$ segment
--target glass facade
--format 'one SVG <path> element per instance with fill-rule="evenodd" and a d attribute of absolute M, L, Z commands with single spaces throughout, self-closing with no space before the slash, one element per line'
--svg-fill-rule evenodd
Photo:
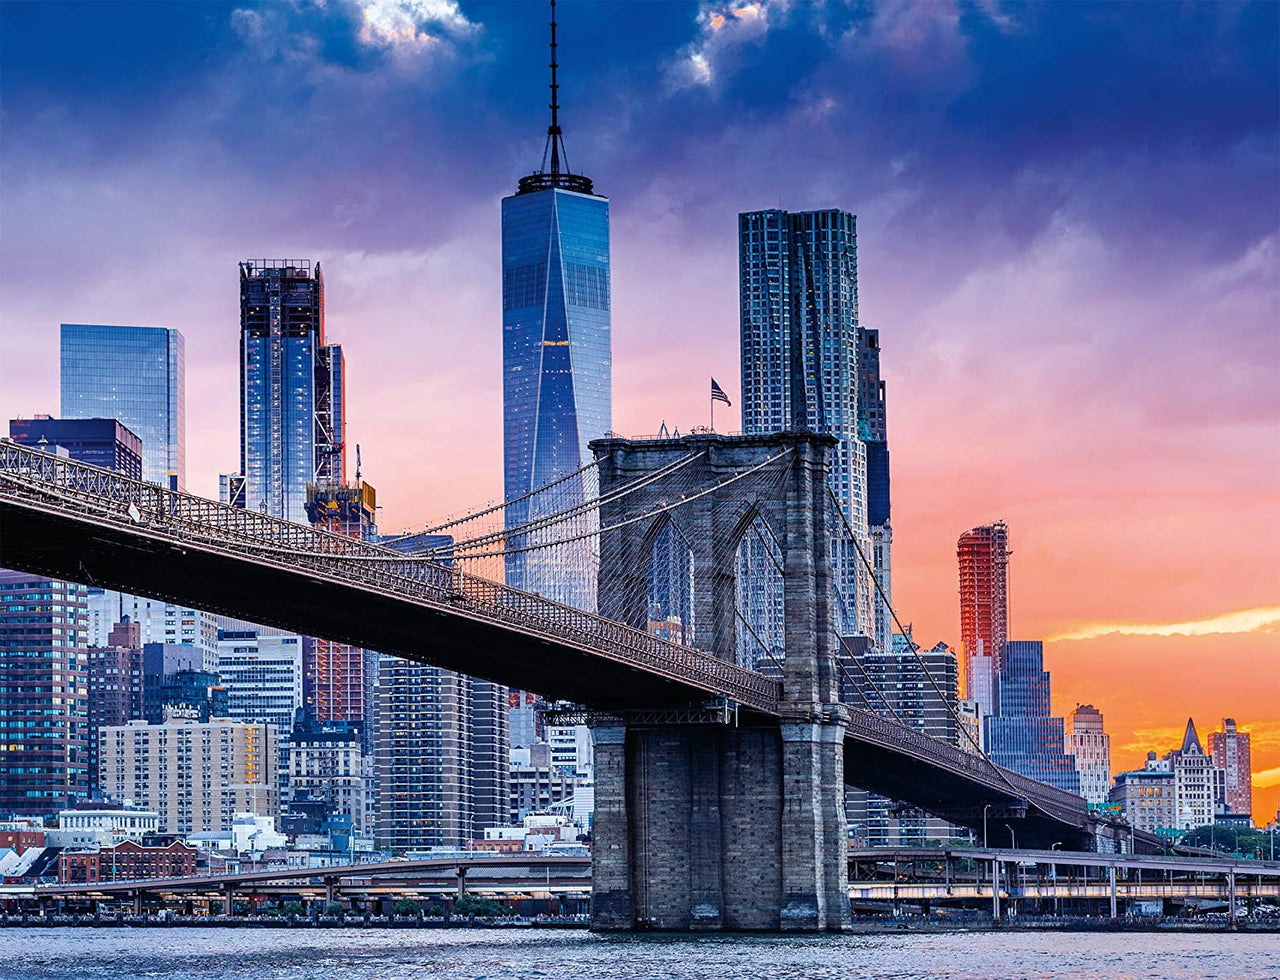
<path fill-rule="evenodd" d="M 185 341 L 179 330 L 160 327 L 62 324 L 60 349 L 61 417 L 65 419 L 117 419 L 142 440 L 142 468 L 144 480 L 178 490 L 185 489 Z"/>
<path fill-rule="evenodd" d="M 1080 793 L 1079 779 L 1073 759 L 1065 751 L 1063 718 L 1050 716 L 1050 674 L 1043 669 L 1043 646 L 1041 641 L 1009 641 L 1005 643 L 998 684 L 999 715 L 985 719 L 988 756 L 997 764 L 1074 793 Z"/>
<path fill-rule="evenodd" d="M 591 460 L 588 443 L 603 436 L 611 427 L 611 319 L 608 199 L 555 186 L 508 196 L 502 203 L 504 426 L 504 490 L 509 501 L 579 469 Z M 595 610 L 595 558 L 589 538 L 578 548 L 555 548 L 554 555 L 534 558 L 539 552 L 509 555 L 506 570 L 507 583 L 582 608 Z M 506 509 L 507 527 L 517 527 L 541 515 L 537 510 L 570 505 L 584 498 L 587 488 L 571 480 L 559 494 L 539 494 L 535 504 L 516 504 Z M 522 538 L 507 543 L 519 548 Z"/>
<path fill-rule="evenodd" d="M 244 507 L 299 523 L 307 523 L 307 483 L 325 480 L 345 481 L 343 355 L 340 347 L 324 345 L 324 285 L 320 267 L 307 260 L 260 260 L 240 263 L 241 345 L 241 467 Z"/>
<path fill-rule="evenodd" d="M 871 554 L 868 534 L 866 450 L 859 434 L 859 393 L 856 219 L 853 214 L 834 209 L 794 213 L 774 209 L 739 215 L 741 380 L 743 430 L 750 435 L 795 429 L 829 433 L 839 440 L 831 462 L 831 486 L 864 556 Z M 834 575 L 839 593 L 837 604 L 838 629 L 843 635 L 874 635 L 871 580 L 842 527 L 833 528 Z"/>

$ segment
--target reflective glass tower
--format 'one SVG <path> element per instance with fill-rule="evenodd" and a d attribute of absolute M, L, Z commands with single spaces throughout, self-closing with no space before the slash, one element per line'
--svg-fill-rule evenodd
<path fill-rule="evenodd" d="M 863 555 L 871 555 L 868 531 L 867 454 L 859 430 L 858 320 L 856 216 L 837 209 L 794 213 L 775 209 L 739 214 L 740 279 L 740 323 L 743 431 L 751 435 L 796 429 L 829 433 L 839 440 L 830 466 L 830 484 Z M 842 634 L 874 636 L 871 579 L 843 528 L 832 529 L 839 628 Z"/>
<path fill-rule="evenodd" d="M 504 428 L 504 489 L 508 501 L 578 470 L 590 460 L 589 441 L 602 437 L 611 427 L 611 356 L 609 200 L 595 193 L 591 179 L 569 171 L 559 124 L 555 24 L 552 20 L 551 119 L 542 169 L 520 179 L 516 193 L 502 200 Z M 595 559 L 590 539 L 584 539 L 577 555 L 558 547 L 553 558 L 536 557 L 538 552 L 510 555 L 505 572 L 508 584 L 586 609 L 595 609 Z M 578 478 L 566 482 L 558 493 L 540 494 L 541 507 L 561 508 L 581 499 L 586 490 Z M 527 503 L 506 508 L 507 529 L 513 530 L 540 516 Z M 528 538 L 514 532 L 507 545 L 518 547 Z"/>
<path fill-rule="evenodd" d="M 62 324 L 60 348 L 61 417 L 65 419 L 105 418 L 118 420 L 142 440 L 143 479 L 175 490 L 185 489 L 185 341 L 179 330 L 159 327 Z"/>
<path fill-rule="evenodd" d="M 1050 673 L 1043 669 L 1043 646 L 1041 641 L 1006 641 L 1003 645 L 998 684 L 999 714 L 984 720 L 989 758 L 997 764 L 1072 793 L 1080 793 L 1079 777 L 1074 761 L 1065 751 L 1064 718 L 1050 716 Z"/>
<path fill-rule="evenodd" d="M 238 498 L 246 508 L 300 523 L 307 523 L 307 483 L 345 480 L 344 365 L 341 347 L 324 344 L 324 285 L 320 267 L 307 260 L 250 260 L 240 264 L 241 344 L 241 459 L 242 490 Z"/>

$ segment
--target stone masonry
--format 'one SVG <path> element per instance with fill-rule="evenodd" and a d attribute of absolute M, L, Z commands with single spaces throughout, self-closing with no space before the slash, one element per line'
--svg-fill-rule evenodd
<path fill-rule="evenodd" d="M 676 522 L 693 552 L 693 605 L 697 647 L 729 660 L 735 655 L 735 553 L 743 534 L 757 515 L 769 524 L 783 551 L 783 718 L 741 716 L 736 725 L 649 725 L 612 722 L 594 727 L 596 797 L 593 836 L 593 929 L 840 931 L 849 926 L 842 753 L 847 712 L 839 703 L 835 664 L 827 480 L 828 436 L 788 432 L 772 436 L 730 437 L 704 434 L 669 440 L 603 440 L 592 445 L 600 461 L 600 494 L 698 451 L 702 455 L 682 471 L 683 482 L 702 489 L 749 470 L 766 457 L 784 454 L 775 464 L 672 511 L 601 535 L 600 615 L 646 629 L 646 582 L 651 544 L 666 520 Z M 607 527 L 650 512 L 665 498 L 662 480 L 601 508 L 601 525 Z"/>

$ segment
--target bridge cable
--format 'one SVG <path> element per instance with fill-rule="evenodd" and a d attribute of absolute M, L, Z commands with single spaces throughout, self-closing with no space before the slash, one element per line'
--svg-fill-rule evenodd
<path fill-rule="evenodd" d="M 517 554 L 570 543 L 614 531 L 671 511 L 700 499 L 757 472 L 781 458 L 791 453 L 789 448 L 755 466 L 689 496 L 683 496 L 678 500 L 671 502 L 663 502 L 645 514 L 631 517 L 597 530 L 534 545 L 461 556 L 470 559 Z"/>
<path fill-rule="evenodd" d="M 404 537 L 416 534 L 433 534 L 502 510 L 553 488 L 583 474 L 599 465 L 600 459 L 596 458 L 575 471 L 527 492 L 522 495 L 455 518 L 450 518 L 438 525 L 430 526 L 420 531 L 406 533 L 398 537 Z"/>
<path fill-rule="evenodd" d="M 688 465 L 703 454 L 699 450 L 657 471 L 646 475 L 602 496 L 571 505 L 566 509 L 534 519 L 524 524 L 491 532 L 455 542 L 449 549 L 455 553 L 468 550 L 508 538 L 519 536 L 549 527 L 621 499 L 651 483 L 658 481 Z"/>
<path fill-rule="evenodd" d="M 958 729 L 963 732 L 979 754 L 991 767 L 994 772 L 1010 789 L 1017 799 L 1026 799 L 1026 795 L 1017 789 L 1000 766 L 994 763 L 965 724 L 925 664 L 914 641 L 910 639 L 908 646 L 940 700 L 945 705 L 955 721 Z M 888 599 L 882 584 L 874 572 L 874 567 L 863 552 L 833 491 L 828 486 L 828 491 L 862 563 L 866 568 L 876 591 L 902 634 L 910 637 Z M 1034 801 L 1026 800 L 1031 805 L 1036 805 Z"/>

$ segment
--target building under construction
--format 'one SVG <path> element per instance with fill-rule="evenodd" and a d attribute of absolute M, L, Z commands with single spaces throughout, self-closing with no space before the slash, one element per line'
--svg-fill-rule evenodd
<path fill-rule="evenodd" d="M 995 713 L 998 702 L 998 680 L 1009 635 L 1007 566 L 1009 560 L 1008 529 L 1003 520 L 967 531 L 960 536 L 957 547 L 961 622 L 966 698 L 978 701 L 984 716 Z"/>
<path fill-rule="evenodd" d="M 357 722 L 363 725 L 366 720 L 366 653 L 362 648 L 326 639 L 307 638 L 304 648 L 304 696 L 309 715 L 317 722 Z M 316 529 L 361 540 L 376 539 L 376 491 L 371 485 L 358 480 L 354 485 L 333 481 L 308 484 L 306 508 L 308 519 Z"/>

